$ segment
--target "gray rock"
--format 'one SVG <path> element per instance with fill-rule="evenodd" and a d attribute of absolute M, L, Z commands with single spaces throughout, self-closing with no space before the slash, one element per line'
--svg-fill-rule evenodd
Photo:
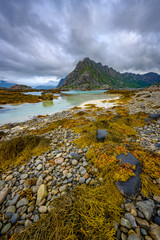
<path fill-rule="evenodd" d="M 129 235 L 127 239 L 128 240 L 141 240 L 141 239 L 136 233 L 133 233 L 129 234 Z"/>
<path fill-rule="evenodd" d="M 40 219 L 38 214 L 37 213 L 34 217 L 33 222 L 35 222 L 39 220 Z"/>
<path fill-rule="evenodd" d="M 68 185 L 62 185 L 59 189 L 60 192 L 66 191 L 68 187 Z"/>
<path fill-rule="evenodd" d="M 39 188 L 37 194 L 37 199 L 36 204 L 39 205 L 39 204 L 42 200 L 48 196 L 47 189 L 46 185 L 44 184 L 42 184 Z"/>
<path fill-rule="evenodd" d="M 19 199 L 20 195 L 18 194 L 17 193 L 11 201 L 10 200 L 10 205 L 13 205 L 17 203 Z"/>
<path fill-rule="evenodd" d="M 28 205 L 28 200 L 25 198 L 21 198 L 23 199 L 19 200 L 16 206 L 18 208 L 22 207 L 26 205 Z"/>
<path fill-rule="evenodd" d="M 19 172 L 23 172 L 25 168 L 24 164 L 23 166 L 20 167 Z"/>
<path fill-rule="evenodd" d="M 46 213 L 48 209 L 46 206 L 40 206 L 38 210 L 39 210 L 40 213 Z"/>
<path fill-rule="evenodd" d="M 130 153 L 126 154 L 128 155 L 122 154 L 118 155 L 117 158 L 119 161 L 120 159 L 122 164 L 127 163 L 137 166 L 136 167 L 135 171 L 134 169 L 135 176 L 132 177 L 127 180 L 126 182 L 120 181 L 117 182 L 116 185 L 118 189 L 121 193 L 122 194 L 127 197 L 132 199 L 133 198 L 134 198 L 140 193 L 141 189 L 141 180 L 139 176 L 141 172 L 142 168 L 142 164 L 140 163 L 138 159 L 137 159 Z"/>
<path fill-rule="evenodd" d="M 72 165 L 75 166 L 79 163 L 78 162 L 75 158 L 73 161 L 72 159 Z"/>
<path fill-rule="evenodd" d="M 149 229 L 149 224 L 146 220 L 136 217 L 136 220 L 139 226 L 147 230 Z"/>
<path fill-rule="evenodd" d="M 91 177 L 90 177 L 86 180 L 86 184 L 89 184 L 91 180 Z"/>
<path fill-rule="evenodd" d="M 122 232 L 121 235 L 121 240 L 127 240 L 127 235 Z"/>
<path fill-rule="evenodd" d="M 140 201 L 136 203 L 136 204 L 141 212 L 142 212 L 145 217 L 148 221 L 151 219 L 155 205 L 153 200 L 147 200 L 145 201 Z"/>
<path fill-rule="evenodd" d="M 44 167 L 42 166 L 44 165 L 40 164 L 35 168 L 39 171 Z"/>
<path fill-rule="evenodd" d="M 80 185 L 81 184 L 85 183 L 85 178 L 84 177 L 80 177 L 79 180 Z"/>
<path fill-rule="evenodd" d="M 159 117 L 160 119 L 160 114 L 156 113 L 158 114 L 151 114 L 150 113 L 149 118 L 156 120 L 158 120 Z"/>
<path fill-rule="evenodd" d="M 78 154 L 74 152 L 71 152 L 70 154 L 72 158 L 77 159 L 75 160 L 80 160 L 81 156 Z"/>
<path fill-rule="evenodd" d="M 2 235 L 6 234 L 10 229 L 12 225 L 10 224 L 12 223 L 8 223 L 2 228 L 1 233 Z"/>
<path fill-rule="evenodd" d="M 25 180 L 28 176 L 28 174 L 22 174 L 21 177 L 22 180 Z"/>
<path fill-rule="evenodd" d="M 84 176 L 85 175 L 87 171 L 84 169 L 85 170 L 81 171 L 80 175 L 81 173 L 81 176 Z"/>
<path fill-rule="evenodd" d="M 15 213 L 16 209 L 17 208 L 13 205 L 11 206 L 9 206 L 6 211 L 6 218 L 11 218 L 14 213 Z"/>
<path fill-rule="evenodd" d="M 2 190 L 2 189 L 5 185 L 5 181 L 4 180 L 0 180 L 0 190 Z"/>
<path fill-rule="evenodd" d="M 151 224 L 150 226 L 149 233 L 151 237 L 155 240 L 160 240 L 160 227 L 156 224 Z"/>
<path fill-rule="evenodd" d="M 12 225 L 16 224 L 20 217 L 20 214 L 18 213 L 16 213 L 12 216 L 11 221 Z"/>
<path fill-rule="evenodd" d="M 99 129 L 98 131 L 97 129 L 97 136 L 96 136 L 98 141 L 99 141 L 103 142 L 108 134 L 109 134 L 107 130 L 103 129 Z"/>
<path fill-rule="evenodd" d="M 139 229 L 141 230 L 142 235 L 146 236 L 147 235 L 147 231 L 143 228 Z"/>
<path fill-rule="evenodd" d="M 25 222 L 25 226 L 26 228 L 30 226 L 32 224 L 32 220 L 31 222 L 28 218 Z"/>
<path fill-rule="evenodd" d="M 2 204 L 6 198 L 8 194 L 9 189 L 6 187 L 7 188 L 3 188 L 0 193 L 0 204 Z"/>
<path fill-rule="evenodd" d="M 134 216 L 130 213 L 125 213 L 124 217 L 126 218 L 124 219 L 128 219 L 130 222 L 132 226 L 132 228 L 137 228 L 136 220 L 135 220 Z"/>
<path fill-rule="evenodd" d="M 132 225 L 131 227 L 131 224 L 129 220 L 122 217 L 120 221 L 122 227 L 124 227 L 128 229 L 131 229 Z"/>
<path fill-rule="evenodd" d="M 72 173 L 67 173 L 66 177 L 68 178 L 68 179 L 72 177 Z"/>
<path fill-rule="evenodd" d="M 42 184 L 43 184 L 43 179 L 42 175 L 40 175 L 37 180 L 36 185 L 39 186 Z"/>

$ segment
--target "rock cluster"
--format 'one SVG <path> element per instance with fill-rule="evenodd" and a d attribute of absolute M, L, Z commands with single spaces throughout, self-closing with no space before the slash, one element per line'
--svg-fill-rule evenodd
<path fill-rule="evenodd" d="M 160 239 L 160 211 L 159 209 L 160 205 L 160 201 L 154 201 L 150 199 L 148 200 L 144 200 L 139 196 L 135 202 L 131 202 L 131 200 L 127 199 L 126 199 L 124 205 L 123 203 L 122 207 L 125 212 L 123 217 L 121 218 L 119 226 L 118 227 L 118 223 L 115 223 L 115 228 L 117 231 L 117 238 L 123 240 L 139 240 L 143 239 L 148 240 L 156 240 Z"/>
<path fill-rule="evenodd" d="M 22 166 L 14 168 L 2 174 L 0 182 L 0 204 L 2 217 L 0 217 L 0 229 L 2 235 L 8 232 L 17 223 L 26 227 L 40 219 L 42 213 L 47 213 L 52 207 L 52 203 L 55 198 L 66 195 L 69 190 L 73 189 L 75 185 L 86 184 L 95 185 L 95 180 L 91 173 L 93 167 L 87 161 L 85 157 L 87 149 L 80 149 L 70 142 L 78 136 L 72 132 L 72 131 L 60 128 L 55 131 L 53 139 L 51 143 L 53 150 L 46 153 L 38 157 L 34 157 L 26 164 Z M 60 136 L 64 143 L 62 148 L 57 149 L 58 137 L 55 140 L 55 136 Z"/>

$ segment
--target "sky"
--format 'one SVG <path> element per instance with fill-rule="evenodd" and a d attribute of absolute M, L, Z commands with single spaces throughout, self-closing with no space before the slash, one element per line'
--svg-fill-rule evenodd
<path fill-rule="evenodd" d="M 123 72 L 133 72 L 137 73 L 154 72 L 160 73 L 160 16 L 159 12 L 160 6 L 160 0 L 0 0 L 0 80 L 4 80 L 31 85 L 36 85 L 52 81 L 57 81 L 70 73 L 79 61 L 86 57 L 113 68 L 118 71 Z"/>

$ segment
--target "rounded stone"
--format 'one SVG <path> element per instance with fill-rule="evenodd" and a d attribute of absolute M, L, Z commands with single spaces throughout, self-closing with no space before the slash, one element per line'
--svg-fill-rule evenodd
<path fill-rule="evenodd" d="M 12 216 L 11 221 L 12 225 L 16 224 L 20 217 L 19 213 L 16 213 Z"/>
<path fill-rule="evenodd" d="M 47 210 L 47 206 L 40 206 L 38 210 L 39 210 L 40 213 L 46 213 L 48 209 Z"/>
<path fill-rule="evenodd" d="M 32 220 L 31 222 L 28 218 L 25 222 L 25 226 L 26 228 L 30 226 L 32 224 Z"/>
<path fill-rule="evenodd" d="M 130 221 L 129 220 L 122 217 L 120 223 L 122 224 L 120 225 L 128 229 L 132 229 L 130 228 L 132 227 Z"/>
<path fill-rule="evenodd" d="M 21 198 L 23 199 L 19 200 L 16 206 L 18 208 L 22 207 L 26 205 L 28 205 L 28 200 L 25 198 Z"/>
<path fill-rule="evenodd" d="M 80 177 L 79 180 L 80 185 L 81 184 L 85 183 L 85 178 L 84 177 Z"/>
<path fill-rule="evenodd" d="M 73 161 L 72 159 L 72 165 L 75 166 L 79 163 L 78 162 L 75 158 Z"/>
<path fill-rule="evenodd" d="M 12 225 L 10 224 L 12 223 L 8 223 L 2 228 L 1 233 L 2 235 L 6 234 L 10 229 Z"/>

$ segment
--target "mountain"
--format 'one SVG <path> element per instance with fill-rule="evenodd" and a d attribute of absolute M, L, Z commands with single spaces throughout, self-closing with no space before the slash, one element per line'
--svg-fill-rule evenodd
<path fill-rule="evenodd" d="M 9 89 L 12 90 L 32 90 L 32 87 L 27 86 L 25 85 L 17 84 L 15 85 L 10 87 Z"/>
<path fill-rule="evenodd" d="M 57 86 L 57 82 L 55 81 L 51 81 L 53 80 L 47 82 L 47 83 L 33 87 L 36 89 L 51 89 L 56 87 Z"/>
<path fill-rule="evenodd" d="M 14 85 L 15 83 L 8 82 L 3 80 L 0 80 L 0 87 L 3 87 L 8 88 Z"/>
<path fill-rule="evenodd" d="M 61 79 L 56 87 L 58 88 L 62 86 L 63 83 L 67 77 Z"/>
<path fill-rule="evenodd" d="M 107 66 L 103 66 L 101 63 L 97 63 L 92 60 L 88 58 L 84 58 L 82 61 L 78 62 L 78 63 L 75 68 L 65 79 L 62 83 L 61 88 L 64 89 L 75 89 L 86 90 L 95 89 L 124 88 L 134 88 L 147 87 L 160 82 L 160 76 L 156 73 L 152 73 L 152 72 L 141 75 L 140 74 L 128 73 L 121 73 Z"/>

